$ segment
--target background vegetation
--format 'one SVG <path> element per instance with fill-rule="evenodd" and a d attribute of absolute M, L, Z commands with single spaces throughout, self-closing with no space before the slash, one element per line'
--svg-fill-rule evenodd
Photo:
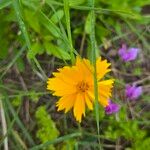
<path fill-rule="evenodd" d="M 83 149 L 81 150 L 110 149 L 143 150 L 148 148 L 150 143 L 149 130 L 149 97 L 149 76 L 150 72 L 149 63 L 149 52 L 150 54 L 149 42 L 150 22 L 149 9 L 150 0 L 111 0 L 107 1 L 103 0 L 96 0 L 93 8 L 93 0 L 0 0 L 0 111 L 1 118 L 0 133 L 0 149 L 7 149 L 7 145 L 10 150 L 43 150 L 64 150 Z M 61 112 L 57 112 L 55 106 L 56 98 L 51 96 L 46 90 L 46 80 L 56 68 L 66 65 L 71 65 L 74 61 L 74 54 L 91 59 L 93 47 L 91 41 L 93 25 L 95 28 L 95 35 L 93 40 L 96 46 L 94 50 L 97 56 L 101 56 L 108 59 L 112 64 L 112 75 L 116 80 L 112 100 L 120 104 L 121 108 L 118 114 L 110 116 L 105 115 L 103 108 L 99 108 L 99 121 L 100 133 L 98 136 L 95 116 L 94 112 L 88 112 L 80 125 L 74 119 L 71 112 L 66 115 Z M 123 42 L 132 47 L 139 47 L 141 50 L 136 61 L 125 63 L 118 57 L 118 50 Z M 128 103 L 124 95 L 125 84 L 135 82 L 143 87 L 143 95 L 136 101 Z M 91 23 L 92 18 L 95 17 L 95 22 Z M 97 140 L 100 139 L 100 144 Z"/>

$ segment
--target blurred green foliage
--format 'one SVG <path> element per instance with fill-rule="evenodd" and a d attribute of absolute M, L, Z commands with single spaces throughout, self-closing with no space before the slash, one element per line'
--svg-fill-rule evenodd
<path fill-rule="evenodd" d="M 105 132 L 105 136 L 110 139 L 115 140 L 119 139 L 120 138 L 125 138 L 130 144 L 130 141 L 133 148 L 133 149 L 137 149 L 139 150 L 146 149 L 148 145 L 148 143 L 150 139 L 147 134 L 145 130 L 143 128 L 143 130 L 139 128 L 139 121 L 135 120 L 126 120 L 126 116 L 127 112 L 126 109 L 122 108 L 119 113 L 119 117 L 118 115 L 119 121 L 115 122 L 114 121 L 114 116 L 110 117 L 110 122 L 108 122 L 112 125 L 108 126 L 108 127 Z M 141 142 L 142 140 L 142 144 Z M 129 145 L 128 143 L 127 145 Z"/>
<path fill-rule="evenodd" d="M 56 1 L 46 0 L 44 4 L 40 1 L 32 0 L 22 0 L 21 4 L 23 9 L 21 10 L 22 14 L 22 18 L 25 23 L 27 29 L 30 34 L 31 45 L 31 49 L 29 50 L 27 55 L 30 59 L 38 55 L 45 53 L 52 55 L 61 59 L 66 59 L 66 60 L 70 59 L 68 43 L 65 32 L 65 23 L 63 7 L 63 1 L 61 0 Z M 149 0 L 142 1 L 140 0 L 133 1 L 127 0 L 123 1 L 119 0 L 103 1 L 105 0 L 96 0 L 95 4 L 99 9 L 96 10 L 97 14 L 96 17 L 97 19 L 96 28 L 97 44 L 104 42 L 105 44 L 105 40 L 111 33 L 110 27 L 114 28 L 115 32 L 119 33 L 121 29 L 120 21 L 127 19 L 131 19 L 134 21 L 139 20 L 143 21 L 141 14 L 141 10 L 142 6 L 149 4 Z M 4 58 L 7 56 L 10 45 L 9 41 L 13 41 L 17 39 L 23 42 L 20 38 L 20 31 L 11 32 L 11 34 L 7 34 L 12 30 L 11 24 L 16 21 L 14 10 L 11 6 L 7 11 L 1 11 L 0 14 L 1 21 L 0 28 L 5 30 L 0 30 L 1 41 L 0 45 L 4 45 L 1 48 L 0 58 Z M 82 32 L 84 27 L 85 33 L 90 34 L 90 12 L 88 15 L 86 11 L 83 14 L 80 24 L 75 26 L 75 22 L 76 21 L 72 20 L 71 24 L 73 32 L 75 32 L 79 35 L 83 33 Z M 74 8 L 73 12 L 71 17 L 77 15 L 78 19 L 78 4 L 81 9 L 85 10 L 89 7 L 89 3 L 84 0 L 78 0 L 74 1 L 70 0 L 70 6 Z M 5 1 L 1 2 L 1 6 L 4 3 L 8 3 L 10 1 L 3 2 Z M 6 13 L 7 13 L 7 17 L 3 17 Z M 6 35 L 9 35 L 5 41 Z M 90 46 L 90 43 L 87 44 Z M 78 30 L 78 34 L 76 31 Z"/>
<path fill-rule="evenodd" d="M 36 133 L 36 137 L 43 143 L 48 142 L 46 141 L 51 141 L 55 139 L 59 136 L 59 132 L 57 128 L 56 127 L 55 123 L 51 118 L 49 114 L 47 112 L 44 106 L 41 106 L 37 108 L 35 116 L 36 118 L 38 129 Z M 52 145 L 46 150 L 53 150 L 55 149 L 53 145 Z"/>

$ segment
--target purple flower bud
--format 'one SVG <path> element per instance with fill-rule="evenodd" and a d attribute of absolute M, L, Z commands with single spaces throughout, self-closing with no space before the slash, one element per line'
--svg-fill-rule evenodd
<path fill-rule="evenodd" d="M 127 85 L 125 91 L 126 97 L 131 100 L 136 100 L 142 93 L 142 87 L 141 86 L 131 85 Z"/>
<path fill-rule="evenodd" d="M 117 113 L 118 112 L 120 108 L 119 105 L 114 103 L 110 100 L 109 101 L 108 107 L 107 105 L 105 108 L 105 113 L 109 115 L 115 113 Z"/>
<path fill-rule="evenodd" d="M 130 61 L 135 60 L 139 51 L 139 49 L 137 48 L 126 48 L 128 47 L 124 44 L 121 45 L 123 46 L 119 49 L 118 53 L 120 57 L 121 57 L 123 61 L 127 62 Z"/>

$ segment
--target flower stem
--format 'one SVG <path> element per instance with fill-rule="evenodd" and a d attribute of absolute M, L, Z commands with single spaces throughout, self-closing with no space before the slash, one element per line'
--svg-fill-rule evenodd
<path fill-rule="evenodd" d="M 94 68 L 94 87 L 95 103 L 95 111 L 96 119 L 97 127 L 97 131 L 98 135 L 100 134 L 99 121 L 99 110 L 98 95 L 98 90 L 97 77 L 96 62 L 96 46 L 95 31 L 95 19 L 94 4 L 94 0 L 90 0 L 90 4 L 93 9 L 89 12 L 91 12 L 91 30 L 90 37 L 91 41 L 92 53 L 92 61 Z M 101 149 L 100 138 L 98 138 L 99 146 L 100 150 Z"/>

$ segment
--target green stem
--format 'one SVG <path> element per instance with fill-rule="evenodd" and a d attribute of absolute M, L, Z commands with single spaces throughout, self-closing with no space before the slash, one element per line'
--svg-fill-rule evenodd
<path fill-rule="evenodd" d="M 23 20 L 23 16 L 21 10 L 21 4 L 19 0 L 13 0 L 13 4 L 14 8 L 18 21 L 20 28 L 24 37 L 25 41 L 27 45 L 28 50 L 31 50 L 31 43 L 27 30 Z M 41 67 L 39 62 L 38 62 L 36 58 L 33 59 L 33 60 L 35 64 L 36 64 L 38 69 L 40 70 L 42 74 L 44 79 L 45 79 L 46 81 L 47 77 L 42 69 L 42 67 Z"/>
<path fill-rule="evenodd" d="M 71 49 L 70 48 L 70 52 L 72 64 L 74 64 L 75 59 L 74 56 L 74 51 L 72 41 L 71 31 L 70 22 L 70 11 L 69 4 L 69 0 L 63 0 L 64 2 L 64 9 L 66 21 L 67 31 L 69 41 Z"/>
<path fill-rule="evenodd" d="M 94 0 L 90 0 L 91 6 L 93 9 L 91 11 L 91 30 L 90 37 L 91 41 L 92 53 L 92 63 L 94 67 L 94 77 L 93 75 L 94 81 L 94 87 L 95 103 L 95 113 L 96 117 L 97 129 L 98 135 L 100 134 L 99 121 L 99 110 L 98 95 L 98 88 L 97 77 L 96 62 L 96 44 L 95 40 L 96 42 L 95 35 L 95 19 L 94 4 Z M 101 150 L 100 138 L 98 138 L 99 146 Z"/>

